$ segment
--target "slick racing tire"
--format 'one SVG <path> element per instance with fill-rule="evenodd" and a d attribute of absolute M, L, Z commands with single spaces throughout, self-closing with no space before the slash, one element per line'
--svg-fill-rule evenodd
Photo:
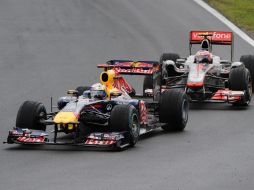
<path fill-rule="evenodd" d="M 145 91 L 147 89 L 153 89 L 153 76 L 151 75 L 147 75 L 144 77 L 143 86 L 143 95 L 146 96 Z"/>
<path fill-rule="evenodd" d="M 181 57 L 177 54 L 173 53 L 163 53 L 160 58 L 159 62 L 161 66 L 162 72 L 162 79 L 164 79 L 166 77 L 176 76 L 178 74 L 175 70 L 174 67 L 170 66 L 165 66 L 163 62 L 169 60 L 173 60 L 171 61 L 177 62 L 175 61 Z M 165 84 L 165 82 L 166 81 L 162 80 L 162 84 Z"/>
<path fill-rule="evenodd" d="M 137 142 L 139 138 L 140 127 L 138 113 L 135 107 L 131 105 L 115 105 L 111 112 L 109 123 L 110 131 L 113 132 L 122 132 L 126 131 L 130 133 L 129 140 L 130 146 L 134 146 Z"/>
<path fill-rule="evenodd" d="M 16 127 L 21 128 L 26 128 L 30 129 L 41 130 L 45 131 L 46 129 L 46 125 L 40 122 L 41 119 L 47 119 L 47 115 L 45 107 L 42 103 L 33 101 L 25 101 L 20 107 L 17 114 L 16 123 Z"/>
<path fill-rule="evenodd" d="M 82 122 L 81 121 L 78 127 L 78 129 L 76 133 L 76 142 L 79 143 L 84 143 L 86 139 L 87 136 L 92 132 L 90 127 L 84 123 Z"/>
<path fill-rule="evenodd" d="M 242 62 L 249 71 L 252 79 L 252 87 L 254 87 L 254 81 L 253 83 L 254 79 L 254 55 L 243 55 L 242 57 L 241 55 L 240 62 Z"/>
<path fill-rule="evenodd" d="M 83 95 L 83 92 L 90 89 L 90 87 L 84 86 L 80 86 L 75 89 L 78 93 L 77 95 L 79 96 Z"/>
<path fill-rule="evenodd" d="M 188 119 L 188 117 L 189 105 L 187 96 L 183 91 L 179 90 L 167 90 L 169 91 L 164 91 L 161 96 L 159 104 L 159 119 L 161 123 L 165 123 L 167 124 L 161 127 L 166 131 L 183 131 L 187 123 Z"/>
<path fill-rule="evenodd" d="M 252 83 L 250 74 L 249 70 L 244 67 L 238 67 L 231 69 L 231 70 L 229 74 L 229 89 L 232 90 L 244 91 L 245 93 L 245 95 L 243 99 L 234 103 L 233 104 L 233 105 L 240 106 L 246 106 L 250 103 L 252 95 Z"/>

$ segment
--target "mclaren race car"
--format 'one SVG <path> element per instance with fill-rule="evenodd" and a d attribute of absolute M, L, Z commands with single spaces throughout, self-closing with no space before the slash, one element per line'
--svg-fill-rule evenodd
<path fill-rule="evenodd" d="M 246 106 L 250 103 L 252 95 L 252 77 L 254 77 L 254 55 L 246 55 L 242 56 L 239 62 L 232 62 L 233 58 L 233 32 L 209 31 L 190 31 L 190 55 L 186 58 L 180 58 L 178 54 L 168 53 L 162 54 L 160 61 L 162 69 L 162 80 L 163 88 L 168 89 L 179 88 L 184 89 L 189 98 L 190 102 L 227 102 L 239 106 Z M 212 54 L 212 45 L 227 45 L 231 47 L 231 60 L 225 60 L 218 56 Z M 192 54 L 192 44 L 201 44 L 201 49 L 194 54 Z M 145 84 L 145 88 L 149 88 L 149 86 Z"/>
<path fill-rule="evenodd" d="M 158 66 L 159 62 L 138 62 L 119 60 L 114 60 L 97 66 L 104 69 L 100 76 L 100 82 L 88 87 L 79 87 L 75 90 L 68 90 L 69 96 L 61 97 L 57 105 L 59 111 L 47 113 L 43 104 L 35 101 L 26 101 L 21 105 L 17 114 L 16 125 L 9 133 L 7 143 L 12 144 L 61 145 L 89 146 L 113 148 L 120 149 L 129 146 L 134 146 L 138 140 L 139 136 L 160 127 L 167 131 L 172 130 L 182 131 L 186 126 L 188 119 L 188 102 L 187 97 L 183 91 L 173 90 L 161 92 L 160 77 L 161 72 Z M 143 96 L 145 95 L 137 95 L 135 91 L 132 87 L 122 76 L 125 75 L 147 75 L 152 76 L 155 82 L 153 89 L 157 90 L 157 95 Z M 72 139 L 58 138 L 60 132 L 67 134 L 71 134 Z M 52 135 L 45 131 L 49 126 L 53 127 Z"/>

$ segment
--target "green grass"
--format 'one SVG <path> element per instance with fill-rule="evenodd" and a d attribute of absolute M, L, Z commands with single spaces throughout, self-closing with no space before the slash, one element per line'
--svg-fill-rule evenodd
<path fill-rule="evenodd" d="M 206 0 L 210 5 L 219 11 L 226 17 L 233 22 L 239 27 L 252 34 L 253 36 L 254 32 L 254 0 Z"/>

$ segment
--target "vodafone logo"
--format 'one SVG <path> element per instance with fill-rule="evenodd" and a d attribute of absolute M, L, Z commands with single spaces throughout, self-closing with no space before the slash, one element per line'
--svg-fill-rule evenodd
<path fill-rule="evenodd" d="M 212 37 L 214 38 L 223 39 L 231 39 L 231 34 L 223 33 L 218 33 L 214 32 Z"/>
<path fill-rule="evenodd" d="M 203 39 L 203 37 L 198 35 L 207 34 L 212 34 L 212 37 L 208 37 L 208 38 L 212 38 L 212 41 L 232 41 L 232 32 L 225 32 L 213 31 L 215 32 L 209 31 L 192 31 L 191 34 L 191 40 L 194 41 L 199 41 Z"/>

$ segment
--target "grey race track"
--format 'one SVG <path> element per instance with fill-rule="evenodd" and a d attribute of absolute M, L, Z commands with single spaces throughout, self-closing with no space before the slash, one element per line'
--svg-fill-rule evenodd
<path fill-rule="evenodd" d="M 178 52 L 183 56 L 188 55 L 188 32 L 193 29 L 229 30 L 221 22 L 190 0 L 55 0 L 0 0 L 0 141 L 4 141 L 8 133 L 8 129 L 14 125 L 17 109 L 23 101 L 29 99 L 41 101 L 49 106 L 49 96 L 58 97 L 64 94 L 67 89 L 97 82 L 99 71 L 96 67 L 96 63 L 102 63 L 112 58 L 157 60 L 162 52 Z M 142 139 L 136 147 L 122 152 L 87 151 L 82 149 L 66 147 L 35 147 L 23 148 L 19 146 L 0 145 L 0 190 L 29 190 L 84 189 L 88 190 L 111 189 L 127 189 L 204 190 L 226 189 L 225 190 L 254 189 L 254 161 L 254 108 L 253 103 L 245 110 L 237 110 L 226 104 L 214 105 L 193 105 L 190 111 L 189 122 L 185 132 L 166 134 L 158 130 Z M 254 54 L 253 48 L 236 36 L 235 41 L 236 61 L 243 54 Z M 225 55 L 230 52 L 226 49 L 221 47 L 221 54 Z"/>

